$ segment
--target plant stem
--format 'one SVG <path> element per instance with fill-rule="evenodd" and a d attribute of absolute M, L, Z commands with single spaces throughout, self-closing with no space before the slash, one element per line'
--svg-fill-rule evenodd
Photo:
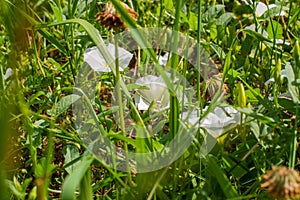
<path fill-rule="evenodd" d="M 115 39 L 115 56 L 116 58 L 115 62 L 116 70 L 115 84 L 117 95 L 117 100 L 119 108 L 119 117 L 120 121 L 121 131 L 124 137 L 126 137 L 125 123 L 124 116 L 123 104 L 122 97 L 121 89 L 120 80 L 121 79 L 119 66 L 118 51 L 118 41 L 119 40 Z M 130 185 L 131 183 L 132 185 L 132 179 L 130 170 L 129 169 L 129 164 L 128 151 L 128 147 L 127 142 L 124 141 L 124 146 L 126 161 L 126 169 L 129 170 L 128 175 Z"/>
<path fill-rule="evenodd" d="M 298 118 L 298 109 L 299 105 L 297 105 L 296 108 L 296 116 L 294 126 L 293 134 L 292 138 L 292 142 L 290 150 L 289 167 L 293 169 L 295 165 L 296 156 L 296 152 L 297 146 L 296 148 L 297 140 L 297 130 L 298 122 L 297 124 Z"/>
<path fill-rule="evenodd" d="M 201 103 L 201 95 L 200 80 L 201 76 L 200 67 L 200 61 L 201 63 L 200 56 L 200 49 L 201 31 L 201 5 L 202 1 L 200 0 L 198 2 L 198 20 L 197 37 L 197 55 L 196 66 L 198 70 L 197 73 L 197 97 L 198 101 L 200 104 L 200 108 L 202 108 Z"/>

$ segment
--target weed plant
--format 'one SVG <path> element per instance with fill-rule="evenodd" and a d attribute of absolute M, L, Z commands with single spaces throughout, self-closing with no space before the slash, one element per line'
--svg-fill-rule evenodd
<path fill-rule="evenodd" d="M 262 176 L 274 166 L 285 166 L 299 171 L 299 111 L 300 55 L 299 37 L 300 31 L 299 16 L 300 10 L 298 1 L 288 0 L 278 1 L 222 0 L 167 0 L 123 1 L 138 15 L 135 20 L 119 1 L 69 0 L 32 0 L 0 0 L 1 19 L 0 28 L 0 125 L 1 129 L 0 140 L 0 181 L 1 199 L 138 199 L 272 199 L 261 186 Z M 124 113 L 128 113 L 140 125 L 136 135 L 141 130 L 151 131 L 151 112 L 157 102 L 147 102 L 151 105 L 144 111 L 140 111 L 133 100 L 123 101 L 121 95 L 133 95 L 130 91 L 141 89 L 130 78 L 143 73 L 161 76 L 169 87 L 175 74 L 179 74 L 186 79 L 195 92 L 196 106 L 202 119 L 210 115 L 216 107 L 226 104 L 235 109 L 240 115 L 237 125 L 213 137 L 205 127 L 197 126 L 191 145 L 171 164 L 160 169 L 141 173 L 134 171 L 120 171 L 108 166 L 92 153 L 80 132 L 72 106 L 80 98 L 89 97 L 77 84 L 82 77 L 78 76 L 86 64 L 84 57 L 85 50 L 96 45 L 107 63 L 112 63 L 110 67 L 111 72 L 97 73 L 90 69 L 87 77 L 97 77 L 94 85 L 95 99 L 86 103 L 86 111 L 91 113 L 93 126 L 97 127 L 118 147 L 125 149 L 124 169 L 129 169 L 131 164 L 126 151 L 150 152 L 167 146 L 181 129 L 183 123 L 180 117 L 184 106 L 176 96 L 175 88 L 170 89 L 168 114 L 159 125 L 164 128 L 152 137 L 138 139 L 128 133 L 128 123 Z M 166 67 L 176 72 L 169 75 L 157 64 L 160 56 L 168 55 L 163 50 L 154 48 L 141 49 L 145 37 L 139 32 L 133 32 L 137 28 L 154 28 L 181 32 L 207 53 L 219 73 L 204 80 L 202 71 L 195 70 L 185 58 L 170 51 Z M 105 43 L 111 42 L 126 49 L 126 45 L 113 40 L 115 35 L 132 31 L 139 47 L 130 53 L 134 56 L 124 71 L 119 69 L 123 61 L 112 58 Z M 116 16 L 126 27 L 126 31 L 120 27 L 110 28 L 94 20 L 109 2 L 115 10 Z M 201 153 L 203 141 L 210 137 L 217 144 L 206 154 Z M 172 40 L 173 48 L 179 48 L 183 39 L 174 33 Z M 195 66 L 199 68 L 204 61 L 195 47 Z M 108 110 L 111 106 L 116 94 L 114 111 Z M 93 134 L 93 129 L 86 129 L 87 134 Z M 221 93 L 226 101 L 219 101 Z M 214 99 L 209 94 L 216 94 Z M 116 118 L 114 112 L 120 114 Z"/>

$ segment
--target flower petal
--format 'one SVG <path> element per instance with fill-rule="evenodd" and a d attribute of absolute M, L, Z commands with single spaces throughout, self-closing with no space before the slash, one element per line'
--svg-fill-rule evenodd
<path fill-rule="evenodd" d="M 106 63 L 102 55 L 98 49 L 97 47 L 93 47 L 85 50 L 84 55 L 84 62 L 88 63 L 93 70 L 97 72 L 109 72 L 111 71 L 109 67 Z"/>
<path fill-rule="evenodd" d="M 169 55 L 168 51 L 164 56 L 160 56 L 158 60 L 159 65 L 164 66 L 166 66 L 168 61 Z"/>
<path fill-rule="evenodd" d="M 148 90 L 142 89 L 138 89 L 137 91 L 137 95 L 139 95 L 137 100 L 139 103 L 137 104 L 139 110 L 147 110 L 151 103 L 152 101 L 153 103 L 154 100 L 156 109 L 159 110 L 163 109 L 169 106 L 169 95 L 166 84 L 164 82 L 162 78 L 163 77 L 152 76 L 154 75 L 150 75 L 140 78 L 136 81 L 136 84 L 148 87 L 149 88 Z M 141 103 L 140 105 L 138 104 Z"/>
<path fill-rule="evenodd" d="M 256 13 L 258 17 L 262 16 L 268 9 L 268 7 L 266 6 L 267 5 L 261 2 L 258 2 L 256 6 Z"/>
<path fill-rule="evenodd" d="M 238 111 L 233 108 L 233 107 L 228 106 L 223 108 L 219 107 L 216 107 L 213 112 L 209 113 L 205 119 L 201 122 L 200 127 L 205 128 L 209 134 L 210 134 L 214 137 L 218 137 L 222 135 L 224 133 L 228 131 L 238 125 L 240 121 L 241 115 Z"/>
<path fill-rule="evenodd" d="M 84 62 L 88 63 L 93 70 L 97 72 L 110 72 L 111 70 L 108 65 L 112 63 L 107 64 L 103 56 L 96 46 L 95 46 L 85 50 L 84 55 Z M 120 47 L 118 47 L 118 57 L 121 71 L 127 67 L 133 55 L 131 53 L 124 49 Z M 114 61 L 116 59 L 115 52 L 115 45 L 109 43 L 107 46 L 107 49 Z"/>
<path fill-rule="evenodd" d="M 13 70 L 11 68 L 7 68 L 6 72 L 4 76 L 4 80 L 6 80 L 13 74 Z"/>
<path fill-rule="evenodd" d="M 138 110 L 148 110 L 148 109 L 150 105 L 147 101 L 146 103 L 141 96 L 137 94 L 134 95 L 135 102 L 137 106 Z"/>

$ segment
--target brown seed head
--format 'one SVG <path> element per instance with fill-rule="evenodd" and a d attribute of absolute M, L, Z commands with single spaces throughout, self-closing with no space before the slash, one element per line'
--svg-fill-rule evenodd
<path fill-rule="evenodd" d="M 274 166 L 273 165 L 272 170 L 267 171 L 267 173 L 261 176 L 263 180 L 261 184 L 261 187 L 266 189 L 269 195 L 275 198 L 280 199 L 296 199 L 300 198 L 300 177 L 298 172 L 293 169 L 290 169 L 284 166 Z"/>
<path fill-rule="evenodd" d="M 125 24 L 122 20 L 120 15 L 116 10 L 112 3 L 111 4 L 110 2 L 105 5 L 104 9 L 96 14 L 96 21 L 100 21 L 101 25 L 108 27 L 110 29 L 118 29 L 116 28 L 126 29 L 126 25 Z M 132 19 L 137 20 L 137 13 L 126 4 L 122 2 L 120 2 L 121 4 L 131 17 Z"/>

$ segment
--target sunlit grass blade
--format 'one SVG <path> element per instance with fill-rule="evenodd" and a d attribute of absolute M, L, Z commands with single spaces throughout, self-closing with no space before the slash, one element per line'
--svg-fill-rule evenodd
<path fill-rule="evenodd" d="M 88 172 L 90 165 L 93 161 L 94 159 L 92 155 L 87 154 L 87 155 L 83 157 L 81 161 L 73 172 L 73 173 L 68 176 L 64 182 L 62 188 L 62 192 L 61 196 L 62 200 L 74 200 L 76 199 L 76 195 L 77 187 L 80 186 L 81 182 L 82 184 L 86 184 L 89 182 L 88 179 L 89 178 L 83 178 L 88 175 L 89 175 L 89 172 Z M 82 183 L 82 181 L 87 181 L 86 183 Z M 84 194 L 81 194 L 81 198 L 82 196 Z"/>
<path fill-rule="evenodd" d="M 67 57 L 69 56 L 69 53 L 68 52 L 62 44 L 54 37 L 53 36 L 51 33 L 44 29 L 39 29 L 39 31 L 38 32 L 43 36 L 50 42 L 61 52 Z"/>
<path fill-rule="evenodd" d="M 92 200 L 93 198 L 92 184 L 91 179 L 91 170 L 92 169 L 88 168 L 85 174 L 80 183 L 79 191 L 79 195 L 78 199 L 81 200 Z"/>

